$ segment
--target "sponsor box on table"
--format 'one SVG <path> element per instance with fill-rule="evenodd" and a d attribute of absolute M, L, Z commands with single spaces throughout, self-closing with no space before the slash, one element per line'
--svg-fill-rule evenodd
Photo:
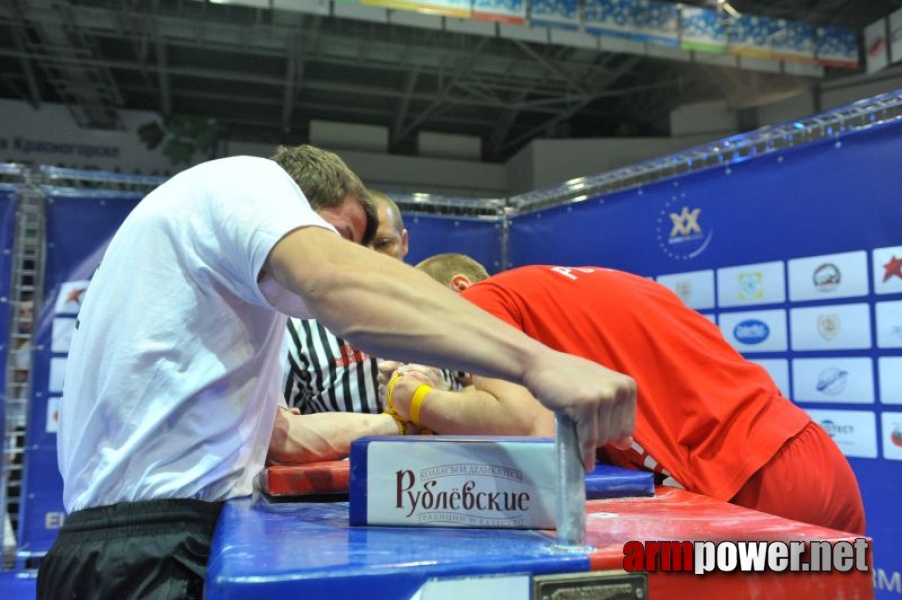
<path fill-rule="evenodd" d="M 543 529 L 555 529 L 555 446 L 553 440 L 542 438 L 452 436 L 392 437 L 355 439 L 351 447 L 350 502 L 350 522 L 354 525 L 398 525 L 421 526 Z"/>

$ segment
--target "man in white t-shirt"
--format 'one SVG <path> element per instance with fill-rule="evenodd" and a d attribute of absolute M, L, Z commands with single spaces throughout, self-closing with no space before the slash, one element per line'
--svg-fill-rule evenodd
<path fill-rule="evenodd" d="M 634 422 L 635 388 L 632 379 L 580 358 L 556 352 L 482 312 L 416 270 L 356 244 L 367 243 L 375 223 L 363 185 L 337 155 L 308 146 L 281 148 L 272 159 L 234 157 L 207 162 L 178 174 L 148 195 L 129 215 L 111 241 L 83 299 L 71 345 L 60 412 L 58 455 L 66 508 L 70 514 L 38 573 L 38 598 L 201 598 L 209 543 L 223 501 L 251 494 L 252 481 L 268 454 L 289 454 L 304 420 L 288 418 L 278 409 L 284 316 L 314 317 L 367 353 L 403 361 L 434 364 L 522 383 L 550 409 L 562 411 L 576 422 L 585 464 L 594 467 L 594 446 L 629 436 Z"/>

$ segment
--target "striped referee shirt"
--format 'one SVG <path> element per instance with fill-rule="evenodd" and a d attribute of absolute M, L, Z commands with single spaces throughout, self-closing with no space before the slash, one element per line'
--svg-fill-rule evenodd
<path fill-rule="evenodd" d="M 324 412 L 351 412 L 376 414 L 383 412 L 378 393 L 378 371 L 376 358 L 355 348 L 345 340 L 335 335 L 315 319 L 289 318 L 287 326 L 287 363 L 283 380 L 283 393 L 288 406 L 299 408 L 303 415 Z M 452 382 L 452 388 L 460 389 L 459 379 L 448 371 L 442 371 L 445 380 Z"/>

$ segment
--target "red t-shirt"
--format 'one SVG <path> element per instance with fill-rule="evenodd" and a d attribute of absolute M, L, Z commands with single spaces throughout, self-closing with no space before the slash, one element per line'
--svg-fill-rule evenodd
<path fill-rule="evenodd" d="M 463 291 L 466 299 L 554 349 L 585 357 L 636 379 L 638 392 L 634 447 L 627 451 L 605 447 L 614 464 L 659 472 L 674 479 L 686 489 L 728 501 L 756 471 L 771 459 L 782 445 L 811 421 L 806 413 L 783 397 L 765 368 L 744 359 L 724 338 L 717 326 L 702 315 L 686 307 L 673 292 L 652 280 L 618 271 L 592 267 L 528 266 L 504 272 Z"/>

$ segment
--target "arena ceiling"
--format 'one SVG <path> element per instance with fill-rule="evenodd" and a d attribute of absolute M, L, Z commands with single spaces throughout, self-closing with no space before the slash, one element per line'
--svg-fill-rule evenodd
<path fill-rule="evenodd" d="M 25 101 L 32 105 L 65 103 L 81 126 L 108 129 L 122 127 L 120 109 L 148 110 L 169 117 L 213 117 L 232 139 L 268 143 L 299 143 L 308 140 L 311 119 L 388 127 L 391 153 L 414 153 L 419 131 L 480 136 L 485 160 L 502 162 L 535 137 L 596 137 L 668 135 L 670 111 L 684 103 L 717 99 L 742 108 L 855 73 L 828 69 L 822 78 L 809 78 L 624 53 L 332 16 L 197 0 L 4 0 L 0 5 L 0 97 Z M 901 7 L 902 0 L 728 0 L 735 11 L 822 25 L 836 25 L 860 29 Z M 718 0 L 695 0 L 684 4 L 715 6 Z M 255 0 L 261 6 L 273 6 L 266 0 Z"/>

